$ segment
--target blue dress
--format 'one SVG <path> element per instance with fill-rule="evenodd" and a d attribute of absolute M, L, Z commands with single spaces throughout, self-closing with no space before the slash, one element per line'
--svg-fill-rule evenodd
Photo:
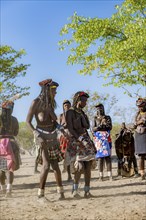
<path fill-rule="evenodd" d="M 104 131 L 96 131 L 98 132 L 94 132 L 95 140 L 94 138 L 95 146 L 97 151 L 96 156 L 97 160 L 99 158 L 106 157 L 111 155 L 111 145 L 109 141 L 110 134 L 108 133 L 110 132 Z"/>

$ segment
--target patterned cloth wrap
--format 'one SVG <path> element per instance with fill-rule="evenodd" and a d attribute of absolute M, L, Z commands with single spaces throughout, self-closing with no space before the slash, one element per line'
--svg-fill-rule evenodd
<path fill-rule="evenodd" d="M 40 165 L 41 164 L 43 163 L 42 158 L 42 152 L 43 148 L 47 148 L 48 154 L 49 161 L 50 160 L 56 160 L 57 158 L 58 162 L 59 162 L 63 160 L 63 154 L 60 149 L 60 144 L 58 140 L 57 139 L 57 133 L 55 129 L 55 131 L 48 134 L 45 134 L 40 132 L 41 134 L 41 138 L 43 138 L 44 142 L 42 143 L 40 143 L 39 138 L 40 137 L 36 138 L 35 139 L 35 143 L 38 150 L 38 155 L 36 155 L 37 157 L 37 161 Z"/>
<path fill-rule="evenodd" d="M 59 133 L 58 138 L 60 144 L 60 148 L 64 158 L 63 167 L 63 171 L 66 172 L 67 170 L 67 168 L 70 164 L 70 158 L 69 153 L 67 149 L 68 149 L 69 140 L 68 137 L 64 136 L 64 134 L 60 134 Z"/>
<path fill-rule="evenodd" d="M 109 132 L 105 131 L 96 131 L 98 132 L 94 132 L 95 140 L 94 138 L 95 146 L 97 151 L 96 156 L 97 159 L 100 158 L 108 156 L 112 155 L 111 154 L 111 140 Z"/>
<path fill-rule="evenodd" d="M 76 139 L 75 138 L 71 138 L 69 142 L 67 151 L 69 152 L 70 159 L 70 163 L 71 173 L 74 173 L 76 171 L 82 171 L 83 173 L 84 167 L 83 161 L 92 161 L 92 168 L 93 170 L 96 166 L 95 155 L 95 149 L 96 151 L 94 144 L 88 135 L 84 135 L 84 139 L 85 138 L 87 143 L 89 143 L 86 146 L 81 143 L 83 142 L 80 142 Z"/>
<path fill-rule="evenodd" d="M 12 172 L 19 169 L 20 167 L 21 161 L 19 147 L 16 141 L 15 140 L 15 139 L 6 138 L 2 138 L 1 140 L 0 138 L 0 170 L 4 170 L 4 171 L 8 170 Z"/>
<path fill-rule="evenodd" d="M 69 141 L 68 138 L 63 135 L 61 135 L 59 139 L 60 144 L 60 148 L 63 154 L 65 154 L 65 152 L 66 152 Z"/>

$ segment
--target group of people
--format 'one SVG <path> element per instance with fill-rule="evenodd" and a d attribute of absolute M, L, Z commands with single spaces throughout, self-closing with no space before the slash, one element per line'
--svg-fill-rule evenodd
<path fill-rule="evenodd" d="M 34 136 L 35 143 L 37 147 L 37 152 L 36 163 L 42 164 L 41 168 L 38 194 L 38 200 L 46 200 L 45 195 L 45 187 L 48 174 L 50 170 L 50 165 L 53 170 L 56 179 L 57 189 L 59 199 L 65 199 L 62 181 L 62 176 L 59 164 L 60 161 L 64 160 L 64 170 L 66 170 L 68 175 L 68 181 L 72 180 L 73 176 L 72 195 L 75 198 L 81 197 L 78 190 L 81 175 L 84 174 L 84 197 L 89 199 L 92 195 L 90 192 L 91 170 L 95 168 L 98 159 L 99 171 L 99 178 L 102 182 L 103 178 L 104 161 L 106 163 L 109 180 L 112 180 L 112 167 L 111 156 L 112 142 L 111 138 L 112 122 L 111 117 L 105 114 L 104 106 L 100 103 L 95 106 L 96 110 L 96 114 L 92 123 L 93 139 L 88 132 L 90 125 L 88 117 L 84 111 L 89 95 L 83 91 L 79 91 L 74 94 L 72 106 L 70 100 L 64 100 L 63 105 L 63 112 L 58 118 L 55 113 L 56 104 L 55 97 L 59 84 L 51 79 L 47 79 L 40 82 L 41 91 L 39 95 L 32 103 L 29 109 L 26 121 Z M 9 102 L 9 105 L 2 105 L 2 111 L 0 128 L 0 178 L 1 190 L 4 190 L 5 180 L 5 173 L 9 174 L 8 178 L 7 193 L 11 193 L 13 178 L 13 174 L 14 170 L 18 169 L 21 161 L 17 159 L 13 160 L 15 166 L 8 168 L 7 164 L 2 168 L 2 162 L 12 159 L 8 157 L 10 149 L 13 150 L 13 156 L 15 152 L 19 151 L 16 142 L 14 138 L 17 134 L 18 130 L 18 123 L 16 132 L 12 121 L 7 117 L 11 117 L 12 109 Z M 145 179 L 144 167 L 144 163 L 146 155 L 146 99 L 139 98 L 136 104 L 138 105 L 139 110 L 136 116 L 135 125 L 135 141 L 134 148 L 130 156 L 129 165 L 133 162 L 135 169 L 135 174 L 138 174 L 137 161 L 136 163 L 135 153 L 139 155 L 140 159 L 140 172 L 142 179 Z M 123 154 L 124 145 L 119 144 L 119 140 L 123 140 L 123 131 L 121 131 L 117 138 L 115 143 L 118 160 L 118 168 L 120 171 L 122 162 L 124 155 L 129 156 L 129 154 Z M 119 146 L 121 146 L 122 152 L 118 153 Z M 33 124 L 34 117 L 36 121 L 36 125 Z M 6 156 L 3 151 L 8 151 Z M 8 126 L 6 122 L 11 122 Z"/>

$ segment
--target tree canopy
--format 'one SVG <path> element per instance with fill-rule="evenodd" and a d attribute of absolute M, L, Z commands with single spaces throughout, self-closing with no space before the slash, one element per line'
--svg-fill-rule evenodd
<path fill-rule="evenodd" d="M 106 18 L 102 19 L 97 17 L 93 18 L 87 18 L 82 16 L 78 16 L 76 12 L 74 14 L 70 19 L 71 21 L 62 28 L 60 32 L 61 36 L 67 35 L 66 39 L 59 41 L 60 50 L 64 50 L 67 45 L 70 49 L 70 55 L 68 56 L 67 63 L 70 64 L 79 64 L 83 67 L 79 71 L 79 73 L 84 75 L 88 74 L 90 75 L 96 72 L 98 77 L 102 77 L 106 80 L 105 85 L 111 85 L 118 87 L 125 85 L 140 85 L 145 86 L 146 80 L 146 33 L 146 10 L 145 12 L 146 4 L 146 0 L 126 0 L 120 5 L 115 6 L 117 11 L 110 18 Z"/>
<path fill-rule="evenodd" d="M 20 96 L 28 95 L 29 94 L 28 89 L 29 91 L 29 87 L 23 87 L 16 84 L 18 77 L 25 77 L 26 73 L 26 71 L 29 65 L 23 64 L 17 61 L 23 57 L 21 56 L 25 55 L 25 51 L 23 49 L 18 51 L 14 50 L 11 46 L 3 45 L 5 46 L 0 46 L 0 76 L 1 74 L 0 81 L 0 102 L 4 100 L 8 99 L 16 94 L 20 93 Z"/>

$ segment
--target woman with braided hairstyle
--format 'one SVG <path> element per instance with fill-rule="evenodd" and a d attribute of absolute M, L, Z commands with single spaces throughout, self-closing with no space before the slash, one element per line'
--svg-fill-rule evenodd
<path fill-rule="evenodd" d="M 82 91 L 78 91 L 74 96 L 73 101 L 73 105 L 66 113 L 66 121 L 68 130 L 70 134 L 70 138 L 67 151 L 68 150 L 71 160 L 71 171 L 74 175 L 73 188 L 72 193 L 73 197 L 77 198 L 80 197 L 78 190 L 79 181 L 81 176 L 82 171 L 84 174 L 85 183 L 84 190 L 84 197 L 87 198 L 91 197 L 90 190 L 91 170 L 92 162 L 95 161 L 95 147 L 89 135 L 87 130 L 90 126 L 89 121 L 87 116 L 84 112 L 83 109 L 86 105 L 89 95 Z"/>
<path fill-rule="evenodd" d="M 135 132 L 135 152 L 139 157 L 139 168 L 142 180 L 146 179 L 145 178 L 144 166 L 146 155 L 146 98 L 138 98 L 138 100 L 136 102 L 136 106 L 138 107 L 138 111 L 135 118 L 135 124 L 134 122 Z"/>
<path fill-rule="evenodd" d="M 62 183 L 61 172 L 59 167 L 58 162 L 63 160 L 63 156 L 59 147 L 59 143 L 57 137 L 57 129 L 60 129 L 60 125 L 57 122 L 57 117 L 54 111 L 54 110 L 56 106 L 55 98 L 57 87 L 60 85 L 56 82 L 52 81 L 52 79 L 48 79 L 38 83 L 41 87 L 41 92 L 40 94 L 32 103 L 29 110 L 26 121 L 33 133 L 34 134 L 35 142 L 39 147 L 37 160 L 38 158 L 38 163 L 42 164 L 42 169 L 40 175 L 40 185 L 38 191 L 38 201 L 42 200 L 46 201 L 45 195 L 44 191 L 48 173 L 51 165 L 56 179 L 57 185 L 57 191 L 59 195 L 59 199 L 63 199 L 64 195 Z M 32 119 L 35 118 L 37 124 L 35 128 L 33 124 L 32 123 Z"/>
<path fill-rule="evenodd" d="M 97 111 L 96 115 L 93 120 L 93 130 L 95 138 L 95 145 L 97 150 L 96 157 L 98 159 L 99 167 L 99 180 L 103 181 L 103 174 L 104 160 L 106 163 L 109 180 L 112 180 L 112 171 L 111 154 L 111 150 L 112 144 L 110 136 L 110 132 L 112 129 L 112 121 L 110 116 L 105 114 L 105 112 L 103 104 L 100 103 L 95 106 Z"/>

